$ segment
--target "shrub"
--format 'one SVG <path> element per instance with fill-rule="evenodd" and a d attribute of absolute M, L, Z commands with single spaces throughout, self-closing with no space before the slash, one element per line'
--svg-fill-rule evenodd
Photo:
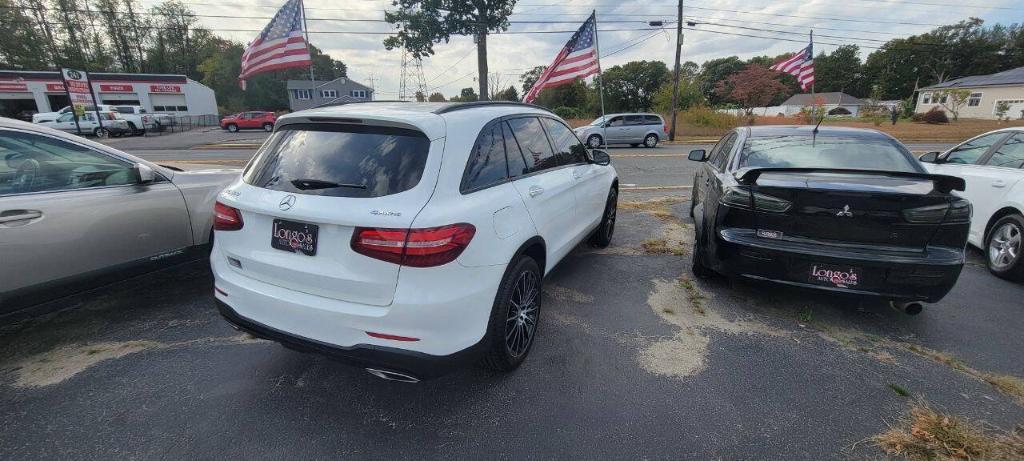
<path fill-rule="evenodd" d="M 695 127 L 729 129 L 733 128 L 739 125 L 744 121 L 739 117 L 727 113 L 717 111 L 706 106 L 696 106 L 681 112 L 680 111 L 679 116 L 684 123 Z"/>
<path fill-rule="evenodd" d="M 921 122 L 929 124 L 942 124 L 950 122 L 945 112 L 945 111 L 937 107 L 934 107 L 927 112 L 923 113 L 916 113 L 910 118 L 915 122 Z"/>
<path fill-rule="evenodd" d="M 802 107 L 797 117 L 805 124 L 813 125 L 816 124 L 826 116 L 826 109 L 821 105 L 816 104 L 814 105 Z"/>
<path fill-rule="evenodd" d="M 579 109 L 565 106 L 561 106 L 552 110 L 558 116 L 564 119 L 574 119 L 583 118 L 583 115 Z"/>

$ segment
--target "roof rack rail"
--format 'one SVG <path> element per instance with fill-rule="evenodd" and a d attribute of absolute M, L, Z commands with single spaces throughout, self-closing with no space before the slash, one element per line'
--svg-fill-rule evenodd
<path fill-rule="evenodd" d="M 528 103 L 512 101 L 474 101 L 472 102 L 468 102 L 456 103 L 442 107 L 434 111 L 435 114 L 443 114 L 461 110 L 470 109 L 478 107 L 499 106 L 520 106 L 543 110 L 548 112 L 552 112 L 549 109 L 536 105 Z"/>
<path fill-rule="evenodd" d="M 353 101 L 338 101 L 342 98 L 338 98 L 331 101 L 326 102 L 313 107 L 314 108 L 318 108 L 334 106 L 346 105 L 350 104 L 373 103 L 403 103 L 409 101 L 395 100 L 375 100 Z"/>

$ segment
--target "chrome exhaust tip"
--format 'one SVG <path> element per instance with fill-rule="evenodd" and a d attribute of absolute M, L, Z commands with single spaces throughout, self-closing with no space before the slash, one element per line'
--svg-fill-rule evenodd
<path fill-rule="evenodd" d="M 405 374 L 392 371 L 369 368 L 364 369 L 372 375 L 385 380 L 409 383 L 417 383 L 420 381 L 418 378 Z"/>
<path fill-rule="evenodd" d="M 908 315 L 913 316 L 917 315 L 921 313 L 923 309 L 923 304 L 919 302 L 915 301 L 907 302 L 900 302 L 890 301 L 890 307 L 898 311 L 901 311 Z"/>

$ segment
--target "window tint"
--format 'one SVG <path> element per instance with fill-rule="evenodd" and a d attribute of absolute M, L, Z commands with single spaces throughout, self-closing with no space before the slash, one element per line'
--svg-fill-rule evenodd
<path fill-rule="evenodd" d="M 644 118 L 645 124 L 650 125 L 662 125 L 663 123 L 660 117 L 653 115 L 645 115 Z"/>
<path fill-rule="evenodd" d="M 1018 134 L 1007 140 L 999 149 L 997 149 L 993 154 L 985 163 L 987 165 L 1012 168 L 1021 168 L 1024 164 L 1024 134 Z"/>
<path fill-rule="evenodd" d="M 529 173 L 527 165 L 520 148 L 509 126 L 506 122 L 501 122 L 504 137 L 509 176 L 511 178 L 523 175 Z"/>
<path fill-rule="evenodd" d="M 492 123 L 482 131 L 470 154 L 460 190 L 464 192 L 479 189 L 504 180 L 507 176 L 507 169 L 504 138 L 502 132 L 502 123 Z"/>
<path fill-rule="evenodd" d="M 0 157 L 3 161 L 0 165 L 0 195 L 134 184 L 136 180 L 130 164 L 82 146 L 43 136 L 9 131 L 0 131 Z"/>
<path fill-rule="evenodd" d="M 1004 137 L 1007 133 L 995 133 L 986 135 L 967 142 L 953 149 L 945 159 L 946 163 L 965 164 L 973 164 L 993 145 Z"/>
<path fill-rule="evenodd" d="M 721 171 L 723 171 L 728 158 L 738 137 L 737 133 L 731 133 L 720 146 L 718 150 L 710 160 L 715 168 Z"/>
<path fill-rule="evenodd" d="M 543 124 L 552 141 L 555 151 L 555 155 L 559 157 L 558 163 L 562 165 L 566 164 L 587 163 L 587 149 L 579 140 L 571 130 L 561 123 L 552 119 L 546 118 L 541 118 Z"/>
<path fill-rule="evenodd" d="M 643 123 L 643 116 L 631 115 L 630 116 L 626 116 L 626 125 L 629 126 L 638 125 L 642 125 Z"/>
<path fill-rule="evenodd" d="M 815 137 L 799 135 L 795 136 L 766 136 L 747 139 L 740 154 L 740 167 L 823 168 L 855 169 L 912 172 L 919 172 L 908 153 L 899 145 L 893 141 L 883 138 L 868 138 L 845 136 L 827 136 L 819 134 Z"/>
<path fill-rule="evenodd" d="M 60 116 L 56 121 L 59 122 L 65 122 L 72 121 L 74 117 L 74 113 L 69 112 Z"/>
<path fill-rule="evenodd" d="M 533 117 L 510 119 L 509 124 L 512 129 L 516 140 L 522 152 L 526 165 L 525 172 L 530 173 L 558 166 L 558 160 L 553 154 L 545 133 L 539 120 Z"/>
<path fill-rule="evenodd" d="M 420 181 L 429 151 L 430 141 L 419 131 L 382 127 L 315 124 L 297 124 L 284 127 L 268 140 L 269 147 L 259 158 L 258 165 L 246 174 L 244 181 L 258 187 L 301 194 L 346 197 L 379 197 L 410 190 Z"/>
<path fill-rule="evenodd" d="M 608 126 L 614 127 L 619 126 L 623 126 L 624 124 L 624 120 L 622 116 L 620 116 L 609 119 Z"/>

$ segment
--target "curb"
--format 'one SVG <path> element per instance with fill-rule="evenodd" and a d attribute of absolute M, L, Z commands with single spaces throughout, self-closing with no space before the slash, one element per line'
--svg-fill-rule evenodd
<path fill-rule="evenodd" d="M 221 144 L 208 144 L 197 146 L 192 147 L 191 150 L 211 150 L 234 149 L 255 149 L 259 148 L 263 144 L 253 144 L 231 143 L 225 143 Z"/>

